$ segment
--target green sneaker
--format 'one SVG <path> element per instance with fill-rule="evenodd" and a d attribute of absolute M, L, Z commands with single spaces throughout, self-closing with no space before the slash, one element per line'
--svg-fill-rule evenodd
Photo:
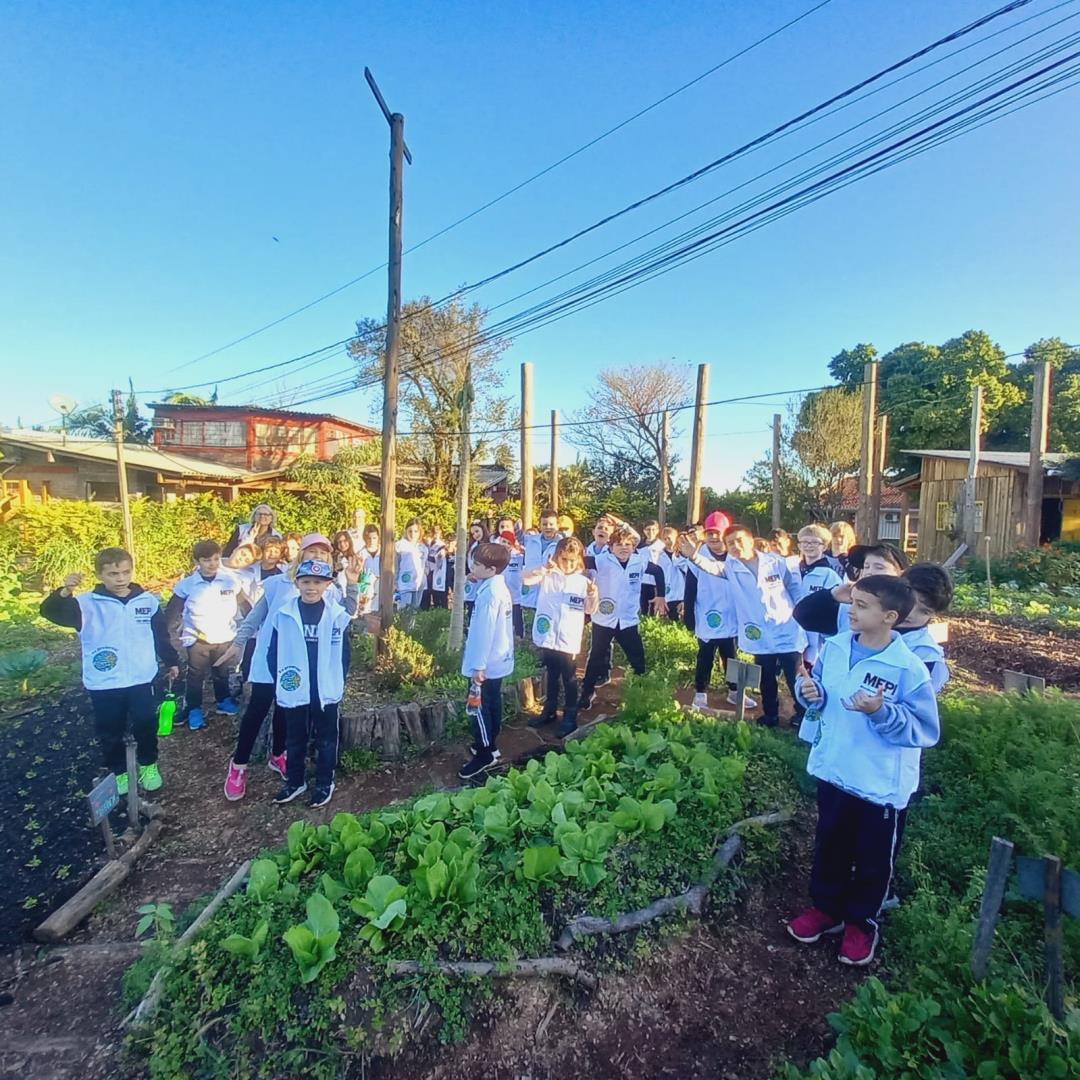
<path fill-rule="evenodd" d="M 122 797 L 128 795 L 129 785 L 128 773 L 124 772 L 116 775 L 117 785 L 117 789 L 118 795 Z"/>
<path fill-rule="evenodd" d="M 157 763 L 151 764 L 139 767 L 139 775 L 138 779 L 139 785 L 147 791 L 156 791 L 162 787 L 163 782 Z"/>

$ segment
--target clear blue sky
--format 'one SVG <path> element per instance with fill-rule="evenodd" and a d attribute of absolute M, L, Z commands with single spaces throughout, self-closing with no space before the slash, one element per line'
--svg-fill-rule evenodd
<path fill-rule="evenodd" d="M 0 157 L 0 352 L 6 375 L 0 423 L 53 422 L 46 398 L 58 390 L 90 403 L 131 376 L 141 390 L 223 377 L 348 336 L 357 317 L 385 313 L 383 272 L 272 330 L 198 365 L 187 362 L 381 263 L 386 249 L 387 128 L 362 79 L 370 64 L 392 106 L 404 113 L 415 163 L 406 174 L 405 244 L 419 240 L 811 6 L 812 0 L 700 4 L 550 3 L 102 3 L 6 3 L 0 44 L 5 130 Z M 537 412 L 575 409 L 598 370 L 623 362 L 712 362 L 712 398 L 817 385 L 835 351 L 868 339 L 884 350 L 906 339 L 940 341 L 974 327 L 988 330 L 1010 353 L 1045 335 L 1080 340 L 1075 199 L 1080 147 L 1075 138 L 1077 88 L 850 188 L 666 276 L 517 341 L 506 356 L 507 386 L 516 389 L 519 362 L 536 363 Z M 992 0 L 834 0 L 819 12 L 405 261 L 404 295 L 436 297 L 483 276 L 699 166 L 995 6 Z M 846 126 L 833 120 L 724 170 L 477 294 L 492 305 L 685 210 Z M 769 404 L 710 409 L 706 480 L 719 488 L 733 484 L 768 445 Z M 371 393 L 304 406 L 371 420 Z M 339 358 L 266 385 L 262 393 L 322 378 L 343 364 Z M 1077 18 L 1009 56 L 1080 28 Z M 1080 10 L 1072 3 L 1027 30 Z M 1024 15 L 1049 9 L 1053 0 L 1036 0 Z"/>

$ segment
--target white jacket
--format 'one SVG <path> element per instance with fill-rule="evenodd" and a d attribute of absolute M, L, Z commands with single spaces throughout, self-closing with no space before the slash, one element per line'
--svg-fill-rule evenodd
<path fill-rule="evenodd" d="M 426 576 L 426 549 L 420 544 L 403 539 L 396 542 L 395 551 L 397 556 L 396 567 L 395 590 L 400 593 L 421 591 L 425 588 Z"/>
<path fill-rule="evenodd" d="M 430 575 L 430 587 L 433 592 L 447 592 L 447 575 L 448 561 L 446 544 L 440 541 L 427 546 L 427 568 Z"/>
<path fill-rule="evenodd" d="M 538 533 L 526 533 L 523 538 L 523 545 L 525 554 L 524 559 L 523 571 L 527 572 L 545 565 L 554 555 L 555 548 L 561 538 L 561 533 L 548 540 Z M 521 603 L 522 607 L 535 608 L 537 603 L 538 585 L 526 586 L 522 585 Z"/>
<path fill-rule="evenodd" d="M 700 550 L 693 556 L 692 565 L 710 574 L 725 574 L 732 586 L 732 599 L 738 623 L 738 647 L 753 656 L 805 651 L 807 643 L 805 632 L 793 618 L 794 605 L 801 595 L 799 586 L 784 557 L 772 553 L 758 552 L 755 573 L 751 566 L 732 556 L 722 563 L 702 554 Z"/>
<path fill-rule="evenodd" d="M 474 671 L 482 671 L 488 679 L 502 678 L 511 673 L 514 667 L 514 649 L 512 607 L 510 595 L 502 576 L 498 575 L 475 583 L 474 604 L 463 656 L 461 673 L 469 678 Z"/>
<path fill-rule="evenodd" d="M 804 573 L 799 568 L 800 600 L 811 593 L 825 589 L 830 590 L 842 584 L 842 580 L 832 567 L 825 565 L 816 565 Z M 807 663 L 812 666 L 820 653 L 822 634 L 816 632 L 806 631 L 807 645 L 805 655 Z"/>
<path fill-rule="evenodd" d="M 576 656 L 580 650 L 583 635 L 587 594 L 590 582 L 582 572 L 566 574 L 554 569 L 542 578 L 538 586 L 538 596 L 532 634 L 535 645 Z"/>
<path fill-rule="evenodd" d="M 76 596 L 83 621 L 78 633 L 82 655 L 82 674 L 84 686 L 90 690 L 119 689 L 152 682 L 158 673 L 158 664 L 151 621 L 160 608 L 160 600 L 155 594 L 144 592 L 126 602 L 92 591 Z"/>
<path fill-rule="evenodd" d="M 173 594 L 185 599 L 181 623 L 181 644 L 186 647 L 198 642 L 219 644 L 231 642 L 235 634 L 238 600 L 243 591 L 243 582 L 236 571 L 221 567 L 212 579 L 207 579 L 197 569 L 177 583 Z"/>
<path fill-rule="evenodd" d="M 941 733 L 936 698 L 924 663 L 905 645 L 903 637 L 894 631 L 890 643 L 882 651 L 851 665 L 852 631 L 826 638 L 812 678 L 824 700 L 813 705 L 804 698 L 806 679 L 797 680 L 797 697 L 816 717 L 817 729 L 806 768 L 811 774 L 869 802 L 903 809 L 918 786 L 921 748 L 936 745 Z M 884 703 L 879 711 L 871 715 L 847 709 L 842 702 L 861 689 L 871 694 L 883 689 Z"/>
<path fill-rule="evenodd" d="M 929 669 L 930 678 L 935 693 L 940 693 L 950 680 L 951 673 L 945 657 L 944 650 L 935 634 L 933 623 L 919 628 L 900 632 L 905 644 Z M 942 628 L 947 624 L 939 624 Z"/>
<path fill-rule="evenodd" d="M 311 682 L 308 652 L 304 635 L 299 596 L 295 596 L 278 608 L 270 627 L 277 635 L 276 678 L 276 702 L 282 706 L 292 708 L 311 704 Z M 348 648 L 346 630 L 352 617 L 333 597 L 333 591 L 328 589 L 324 596 L 324 609 L 318 626 L 317 675 L 320 708 L 340 702 L 344 692 L 343 649 Z"/>
<path fill-rule="evenodd" d="M 693 574 L 696 580 L 696 593 L 694 607 L 694 624 L 695 634 L 699 641 L 706 641 L 737 636 L 739 628 L 733 601 L 731 582 L 726 575 L 717 575 L 701 571 L 694 563 L 687 563 L 687 573 Z M 700 557 L 717 562 L 721 562 L 704 547 Z"/>
<path fill-rule="evenodd" d="M 513 604 L 521 604 L 524 588 L 522 581 L 524 570 L 524 552 L 520 550 L 510 549 L 510 560 L 502 575 L 507 586 Z"/>
<path fill-rule="evenodd" d="M 624 566 L 610 550 L 606 549 L 595 558 L 596 582 L 600 599 L 591 619 L 598 625 L 609 628 L 633 626 L 639 624 L 641 588 L 646 567 L 650 564 L 645 550 L 634 550 Z"/>
<path fill-rule="evenodd" d="M 665 549 L 660 554 L 656 561 L 663 571 L 665 583 L 665 599 L 668 604 L 678 603 L 684 599 L 685 591 L 685 581 L 687 570 L 687 561 L 684 556 L 677 554 L 673 555 Z"/>

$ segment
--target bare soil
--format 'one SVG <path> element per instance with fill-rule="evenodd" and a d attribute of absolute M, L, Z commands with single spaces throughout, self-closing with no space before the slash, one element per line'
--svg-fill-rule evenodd
<path fill-rule="evenodd" d="M 1080 633 L 1025 625 L 1012 618 L 966 615 L 950 615 L 946 656 L 960 685 L 975 690 L 987 691 L 1003 689 L 1003 671 L 1007 669 L 1045 678 L 1048 685 L 1069 693 L 1080 691 Z"/>

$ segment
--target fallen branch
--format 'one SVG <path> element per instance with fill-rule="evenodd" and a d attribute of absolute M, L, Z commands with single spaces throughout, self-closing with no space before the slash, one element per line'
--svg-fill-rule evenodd
<path fill-rule="evenodd" d="M 121 1022 L 121 1027 L 140 1023 L 149 1018 L 159 1002 L 163 992 L 167 972 L 190 943 L 213 917 L 225 901 L 237 891 L 247 876 L 252 862 L 246 860 L 216 894 L 176 942 L 166 960 L 157 971 L 145 995 L 139 1003 Z"/>
<path fill-rule="evenodd" d="M 592 734 L 597 726 L 609 719 L 607 714 L 602 713 L 590 721 L 576 728 L 564 738 L 564 743 L 570 741 L 577 739 L 585 738 Z"/>
<path fill-rule="evenodd" d="M 560 957 L 543 957 L 510 962 L 488 961 L 425 962 L 404 960 L 389 962 L 389 974 L 400 975 L 423 973 L 434 971 L 452 975 L 469 976 L 522 977 L 561 975 L 573 979 L 589 989 L 596 989 L 597 978 L 575 961 Z"/>
<path fill-rule="evenodd" d="M 700 917 L 706 899 L 713 884 L 741 850 L 742 842 L 741 831 L 750 826 L 764 826 L 789 821 L 793 814 L 789 811 L 776 811 L 742 820 L 731 826 L 715 851 L 712 863 L 700 882 L 678 895 L 660 898 L 643 908 L 611 918 L 582 916 L 567 924 L 557 942 L 557 947 L 565 952 L 580 938 L 604 934 L 619 934 L 634 930 L 667 914 L 687 910 Z"/>

